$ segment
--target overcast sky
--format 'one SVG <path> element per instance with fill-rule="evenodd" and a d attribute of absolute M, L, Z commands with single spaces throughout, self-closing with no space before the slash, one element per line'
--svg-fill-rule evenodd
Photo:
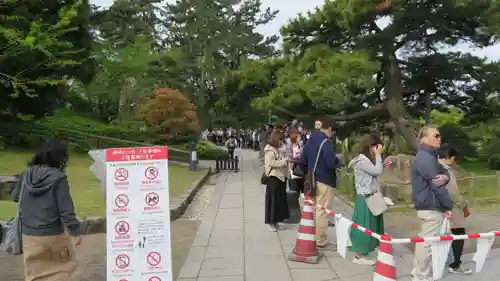
<path fill-rule="evenodd" d="M 309 10 L 311 10 L 323 4 L 324 0 L 263 0 L 264 7 L 271 7 L 272 9 L 279 10 L 279 14 L 274 21 L 266 26 L 262 27 L 260 31 L 267 35 L 279 34 L 280 27 L 287 23 L 290 19 L 295 17 L 299 13 L 305 13 Z M 500 60 L 500 45 L 496 45 L 488 48 L 480 49 L 472 49 L 465 46 L 458 48 L 459 50 L 471 52 L 477 56 L 486 57 L 491 60 Z M 91 3 L 101 6 L 109 6 L 114 0 L 90 0 Z M 166 0 L 173 3 L 176 0 Z"/>

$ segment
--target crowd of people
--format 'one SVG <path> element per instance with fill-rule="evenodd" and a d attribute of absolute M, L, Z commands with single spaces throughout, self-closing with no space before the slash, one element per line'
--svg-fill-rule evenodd
<path fill-rule="evenodd" d="M 261 141 L 261 130 L 257 129 L 241 129 L 237 130 L 230 127 L 226 129 L 218 128 L 211 130 L 205 129 L 201 134 L 201 138 L 204 140 L 208 140 L 220 146 L 228 146 L 228 142 L 231 141 L 230 145 L 232 148 L 233 143 L 231 142 L 235 141 L 235 147 L 246 149 L 253 149 L 257 150 Z"/>
<path fill-rule="evenodd" d="M 279 127 L 265 126 L 260 151 L 264 167 L 262 183 L 266 185 L 265 200 L 265 223 L 271 231 L 277 231 L 283 228 L 282 223 L 289 217 L 289 212 L 286 193 L 287 189 L 298 194 L 311 193 L 316 203 L 322 206 L 330 207 L 337 183 L 336 172 L 343 164 L 335 150 L 334 132 L 336 126 L 316 120 L 313 130 L 308 131 L 294 120 L 291 124 Z M 441 138 L 437 126 L 427 125 L 419 132 L 420 147 L 416 155 L 412 170 L 412 198 L 421 226 L 420 237 L 436 236 L 450 233 L 455 235 L 466 234 L 464 223 L 468 213 L 468 208 L 460 193 L 452 167 L 459 152 L 450 144 L 441 144 Z M 356 198 L 352 221 L 379 234 L 384 234 L 384 213 L 393 203 L 391 199 L 382 195 L 380 179 L 385 167 L 390 162 L 382 160 L 383 142 L 379 136 L 369 135 L 363 138 L 356 154 L 348 163 L 347 168 L 353 170 Z M 377 249 L 379 245 L 378 240 L 356 229 L 350 231 L 351 250 L 354 254 L 353 262 L 360 265 L 373 266 L 376 262 L 369 258 L 369 254 Z M 431 258 L 430 245 L 426 243 L 417 243 L 415 248 L 414 267 L 411 273 L 414 281 L 431 281 Z M 324 209 L 316 208 L 315 215 L 317 248 L 328 249 L 330 243 L 327 233 L 330 216 Z M 469 275 L 473 272 L 460 264 L 464 245 L 464 240 L 457 240 L 452 242 L 448 265 L 448 271 L 453 274 Z M 306 184 L 304 174 L 314 174 L 315 183 Z M 303 171 L 303 175 L 297 175 L 297 171 Z M 335 250 L 335 244 L 330 246 Z"/>
<path fill-rule="evenodd" d="M 22 244 L 26 280 L 70 280 L 78 265 L 75 259 L 73 245 L 79 246 L 82 242 L 80 234 L 80 222 L 76 216 L 65 170 L 68 159 L 68 146 L 64 141 L 53 140 L 48 142 L 36 153 L 26 169 L 21 175 L 12 195 L 22 215 Z M 288 125 L 276 127 L 267 124 L 262 130 L 243 130 L 246 134 L 234 134 L 229 129 L 227 134 L 215 134 L 222 139 L 219 144 L 228 146 L 232 139 L 237 141 L 231 145 L 249 148 L 259 148 L 264 170 L 261 181 L 266 185 L 265 200 L 265 223 L 272 232 L 282 229 L 282 224 L 289 216 L 287 188 L 298 195 L 310 194 L 318 205 L 330 207 L 337 183 L 336 170 L 344 164 L 336 153 L 333 139 L 336 126 L 316 120 L 313 130 L 309 130 L 295 120 Z M 451 223 L 450 232 L 456 235 L 466 234 L 465 219 L 468 215 L 468 208 L 460 193 L 452 167 L 459 152 L 449 144 L 441 144 L 440 134 L 436 126 L 427 125 L 419 132 L 420 148 L 416 155 L 412 170 L 412 198 L 421 226 L 420 237 L 440 236 L 444 224 Z M 384 212 L 393 201 L 383 196 L 380 187 L 380 177 L 387 162 L 382 160 L 383 144 L 381 138 L 375 135 L 368 135 L 361 141 L 357 154 L 349 161 L 348 168 L 352 169 L 355 179 L 353 187 L 357 193 L 352 221 L 379 234 L 384 234 Z M 370 266 L 376 263 L 368 257 L 380 245 L 378 240 L 353 228 L 350 234 L 351 250 L 354 254 L 353 263 Z M 411 273 L 416 281 L 431 281 L 431 259 L 430 246 L 426 243 L 417 243 L 415 248 L 414 267 Z M 328 238 L 329 215 L 323 208 L 315 208 L 316 237 L 318 249 L 335 249 Z M 466 275 L 473 272 L 460 264 L 464 245 L 463 240 L 452 241 L 448 265 L 450 273 Z"/>

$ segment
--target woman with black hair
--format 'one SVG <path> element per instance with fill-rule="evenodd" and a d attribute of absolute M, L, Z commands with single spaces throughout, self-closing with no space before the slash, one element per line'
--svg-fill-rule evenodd
<path fill-rule="evenodd" d="M 80 234 L 80 223 L 75 214 L 73 201 L 70 192 L 65 168 L 68 160 L 68 150 L 65 144 L 57 140 L 53 140 L 46 143 L 33 157 L 29 165 L 21 175 L 12 193 L 13 200 L 18 202 L 22 221 L 22 233 L 25 276 L 25 281 L 68 281 L 75 275 L 79 263 L 75 260 L 73 245 L 70 236 L 75 237 L 75 243 L 78 247 L 82 242 Z"/>
<path fill-rule="evenodd" d="M 448 144 L 443 144 L 438 151 L 439 159 L 440 164 L 449 172 L 450 179 L 446 187 L 451 197 L 453 202 L 452 215 L 450 221 L 452 235 L 466 235 L 465 222 L 465 208 L 467 208 L 466 202 L 461 195 L 452 166 L 455 164 L 456 157 L 458 157 L 458 150 Z M 451 246 L 451 250 L 454 261 L 449 264 L 449 271 L 451 274 L 466 275 L 472 274 L 472 270 L 461 266 L 461 258 L 464 246 L 464 240 L 454 240 Z"/>

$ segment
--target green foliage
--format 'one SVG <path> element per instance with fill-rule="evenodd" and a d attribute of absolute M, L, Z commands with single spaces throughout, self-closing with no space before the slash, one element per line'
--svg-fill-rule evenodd
<path fill-rule="evenodd" d="M 495 170 L 500 170 L 500 153 L 498 154 L 494 154 L 489 157 L 488 161 L 488 165 L 490 169 Z"/>
<path fill-rule="evenodd" d="M 224 149 L 219 147 L 215 144 L 209 141 L 202 140 L 197 143 L 197 154 L 200 159 L 210 160 L 214 160 L 218 158 L 225 158 L 229 156 L 228 152 Z M 187 150 L 187 146 L 186 144 L 186 148 Z"/>
<path fill-rule="evenodd" d="M 58 110 L 54 116 L 47 117 L 40 120 L 24 120 L 18 119 L 14 121 L 0 123 L 0 136 L 4 138 L 5 145 L 17 147 L 32 148 L 36 148 L 51 138 L 64 136 L 69 138 L 71 142 L 75 147 L 84 151 L 91 149 L 108 147 L 106 141 L 95 137 L 100 136 L 118 139 L 112 144 L 119 145 L 119 140 L 125 140 L 139 142 L 143 142 L 147 141 L 147 137 L 136 128 L 126 128 L 126 127 L 103 123 L 91 118 L 76 115 L 70 111 L 64 110 Z"/>
<path fill-rule="evenodd" d="M 37 89 L 45 87 L 53 88 L 64 83 L 68 79 L 73 77 L 71 72 L 75 67 L 83 64 L 87 59 L 86 55 L 87 49 L 82 45 L 74 43 L 85 38 L 75 39 L 75 35 L 83 36 L 86 31 L 81 16 L 85 16 L 84 12 L 89 2 L 82 0 L 77 1 L 67 1 L 61 4 L 50 5 L 50 7 L 41 7 L 35 2 L 26 3 L 17 1 L 9 1 L 0 5 L 0 14 L 4 14 L 0 19 L 0 48 L 2 52 L 0 63 L 0 82 L 11 99 L 20 99 L 26 97 L 30 99 L 43 99 Z M 51 13 L 50 21 L 44 15 L 36 13 L 37 9 L 42 13 Z"/>
<path fill-rule="evenodd" d="M 291 105 L 299 105 L 309 100 L 313 102 L 314 108 L 339 110 L 351 101 L 351 89 L 368 89 L 374 86 L 373 72 L 376 70 L 376 65 L 370 62 L 368 54 L 363 52 L 353 52 L 348 54 L 344 54 L 332 49 L 326 45 L 317 45 L 305 50 L 303 56 L 289 61 L 278 74 L 277 85 L 268 96 L 256 100 L 256 106 L 262 108 L 269 108 L 272 104 Z"/>
<path fill-rule="evenodd" d="M 484 161 L 487 161 L 491 155 L 500 153 L 500 120 L 493 120 L 486 123 L 481 123 L 474 125 L 472 125 L 468 131 L 468 135 L 469 135 L 474 145 L 477 149 L 479 158 Z"/>
<path fill-rule="evenodd" d="M 466 131 L 465 131 L 463 126 L 456 123 L 451 123 L 445 122 L 439 129 L 442 139 L 442 143 L 448 143 L 452 145 L 458 149 L 462 157 L 476 157 L 477 155 L 476 148 L 472 144 L 471 140 Z"/>
<path fill-rule="evenodd" d="M 464 114 L 453 108 L 449 108 L 445 110 L 447 111 L 446 112 L 437 110 L 435 109 L 431 110 L 430 115 L 430 123 L 438 126 L 442 126 L 446 124 L 457 124 L 461 122 L 464 118 Z M 426 123 L 425 122 L 422 117 L 418 121 L 418 123 L 422 125 Z"/>
<path fill-rule="evenodd" d="M 4 149 L 5 147 L 5 143 L 3 139 L 4 138 L 0 136 L 0 151 Z"/>
<path fill-rule="evenodd" d="M 88 114 L 89 108 L 94 116 L 104 121 L 108 121 L 116 119 L 123 121 L 130 120 L 134 114 L 132 105 L 139 103 L 142 98 L 150 95 L 154 85 L 157 81 L 153 79 L 147 74 L 150 64 L 158 58 L 158 54 L 152 50 L 152 42 L 146 37 L 135 37 L 135 42 L 129 44 L 118 50 L 112 48 L 111 42 L 104 41 L 95 44 L 94 49 L 94 53 L 98 62 L 96 74 L 92 82 L 82 89 L 84 94 L 82 95 L 73 95 L 73 101 L 75 104 L 75 109 Z"/>

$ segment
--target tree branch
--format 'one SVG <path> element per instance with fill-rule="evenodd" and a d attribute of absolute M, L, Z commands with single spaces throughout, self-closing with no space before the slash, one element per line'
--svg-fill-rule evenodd
<path fill-rule="evenodd" d="M 279 106 L 273 106 L 273 108 L 288 115 L 292 116 L 300 120 L 314 120 L 315 116 L 319 116 L 323 115 L 322 119 L 326 119 L 326 121 L 334 122 L 343 121 L 351 121 L 363 118 L 380 113 L 387 110 L 387 106 L 386 102 L 382 102 L 374 105 L 368 108 L 363 109 L 355 113 L 350 114 L 338 115 L 332 115 L 325 113 L 320 114 L 320 112 L 315 112 L 316 114 L 311 113 L 306 115 L 296 115 L 288 110 Z"/>

